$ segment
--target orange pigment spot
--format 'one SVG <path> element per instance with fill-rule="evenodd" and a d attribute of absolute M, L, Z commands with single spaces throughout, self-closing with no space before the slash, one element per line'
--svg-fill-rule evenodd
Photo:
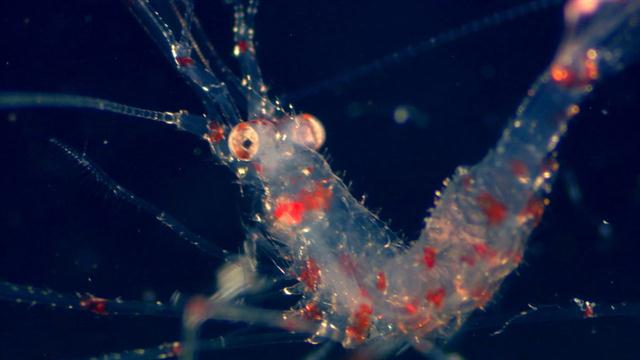
<path fill-rule="evenodd" d="M 588 53 L 584 58 L 578 73 L 576 73 L 569 69 L 561 65 L 553 65 L 551 69 L 551 77 L 554 82 L 563 87 L 579 87 L 588 85 L 591 81 L 596 80 L 599 76 L 598 62 L 594 59 L 590 59 Z"/>
<path fill-rule="evenodd" d="M 302 220 L 305 210 L 304 204 L 297 201 L 293 201 L 280 198 L 282 199 L 278 199 L 276 207 L 274 211 L 274 216 L 279 223 L 290 226 L 300 224 Z"/>
<path fill-rule="evenodd" d="M 314 189 L 310 191 L 303 189 L 300 193 L 298 197 L 299 201 L 309 210 L 325 210 L 329 207 L 329 203 L 331 199 L 332 195 L 332 190 L 329 188 L 325 188 L 322 184 L 316 183 Z"/>
<path fill-rule="evenodd" d="M 570 14 L 572 18 L 576 18 L 583 16 L 587 16 L 592 14 L 598 9 L 602 2 L 603 1 L 597 0 L 573 0 L 568 2 L 566 12 Z"/>
<path fill-rule="evenodd" d="M 585 74 L 588 79 L 593 80 L 597 80 L 599 76 L 599 71 L 597 62 L 593 60 L 585 60 L 584 67 L 585 65 Z"/>
<path fill-rule="evenodd" d="M 493 197 L 490 193 L 484 192 L 477 196 L 476 200 L 480 208 L 484 213 L 487 219 L 488 225 L 492 226 L 500 224 L 501 222 L 505 220 L 507 214 L 507 210 L 506 206 Z"/>
<path fill-rule="evenodd" d="M 551 69 L 551 77 L 553 80 L 555 82 L 562 85 L 568 85 L 573 82 L 573 75 L 566 67 L 559 65 L 553 65 Z"/>

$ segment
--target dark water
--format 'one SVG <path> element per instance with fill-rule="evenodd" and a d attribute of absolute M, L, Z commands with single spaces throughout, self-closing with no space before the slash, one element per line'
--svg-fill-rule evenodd
<path fill-rule="evenodd" d="M 188 227 L 232 251 L 239 247 L 243 236 L 238 191 L 229 173 L 210 159 L 204 143 L 166 127 L 140 120 L 87 111 L 59 110 L 22 110 L 0 114 L 0 159 L 3 170 L 0 180 L 0 279 L 68 292 L 80 291 L 111 298 L 137 299 L 154 296 L 165 302 L 176 290 L 187 294 L 212 292 L 217 263 L 185 245 L 146 214 L 108 194 L 47 142 L 53 136 L 85 152 L 124 186 L 182 220 Z M 637 358 L 640 313 L 584 320 L 560 311 L 547 321 L 514 325 L 499 336 L 489 336 L 496 328 L 493 323 L 527 308 L 527 304 L 556 304 L 570 309 L 573 297 L 604 303 L 640 303 L 640 288 L 638 264 L 640 224 L 640 128 L 636 125 L 640 106 L 640 68 L 636 65 L 600 86 L 584 106 L 559 149 L 562 168 L 542 224 L 531 239 L 523 266 L 505 282 L 494 303 L 472 329 L 457 335 L 448 349 L 470 359 Z M 356 194 L 368 194 L 368 203 L 410 238 L 416 237 L 434 192 L 457 165 L 476 163 L 494 143 L 531 82 L 547 64 L 560 37 L 561 17 L 558 7 L 465 38 L 297 102 L 296 108 L 316 114 L 325 124 L 334 169 L 345 170 Z M 0 89 L 73 93 L 94 96 L 152 109 L 202 111 L 195 96 L 166 62 L 121 2 L 99 1 L 25 1 L 0 4 Z M 257 27 L 260 64 L 274 94 L 290 95 L 319 81 L 473 19 L 513 5 L 516 1 L 368 1 L 296 2 L 263 1 Z M 152 345 L 180 338 L 180 323 L 175 319 L 108 317 L 0 302 L 0 359 L 72 358 Z M 230 12 L 217 1 L 196 5 L 205 26 L 222 54 L 231 48 Z M 208 354 L 212 358 L 297 358 L 312 349 L 307 345 L 271 345 L 253 353 L 254 348 Z M 391 114 L 399 104 L 413 107 L 417 120 L 398 126 Z"/>

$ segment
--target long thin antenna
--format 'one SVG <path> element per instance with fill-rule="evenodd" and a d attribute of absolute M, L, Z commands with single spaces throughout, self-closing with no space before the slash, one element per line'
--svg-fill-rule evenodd
<path fill-rule="evenodd" d="M 388 54 L 370 62 L 340 73 L 334 76 L 311 85 L 280 96 L 283 102 L 293 103 L 302 99 L 312 96 L 340 85 L 349 83 L 355 80 L 380 71 L 391 66 L 397 65 L 409 59 L 446 44 L 457 40 L 471 34 L 495 27 L 504 23 L 509 22 L 530 14 L 563 4 L 565 0 L 534 0 L 534 1 L 516 6 L 472 21 L 458 27 L 445 31 L 430 37 L 416 44 L 410 45 L 399 50 Z"/>

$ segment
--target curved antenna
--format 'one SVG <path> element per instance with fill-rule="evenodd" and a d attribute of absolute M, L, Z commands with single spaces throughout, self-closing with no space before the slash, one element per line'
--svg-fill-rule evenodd
<path fill-rule="evenodd" d="M 180 238 L 204 253 L 214 257 L 223 259 L 227 256 L 227 252 L 201 236 L 191 231 L 174 217 L 138 196 L 120 185 L 105 172 L 87 158 L 84 153 L 82 154 L 69 146 L 54 138 L 52 138 L 48 141 L 62 150 L 66 156 L 70 158 L 92 176 L 94 180 L 107 188 L 110 193 L 142 210 L 152 216 L 161 224 L 179 236 Z"/>
<path fill-rule="evenodd" d="M 68 94 L 52 93 L 10 92 L 0 92 L 0 109 L 33 108 L 41 107 L 46 108 L 79 108 L 110 112 L 134 117 L 159 121 L 176 126 L 181 113 L 162 112 L 130 106 L 107 100 L 92 97 Z"/>
<path fill-rule="evenodd" d="M 280 96 L 283 102 L 295 102 L 328 90 L 337 86 L 349 83 L 373 73 L 378 72 L 388 67 L 396 65 L 434 49 L 462 38 L 468 35 L 492 28 L 507 22 L 563 4 L 565 0 L 536 0 L 512 7 L 502 11 L 491 14 L 464 24 L 458 27 L 439 33 L 420 42 L 383 56 L 372 61 L 340 73 L 334 76 L 311 85 Z"/>

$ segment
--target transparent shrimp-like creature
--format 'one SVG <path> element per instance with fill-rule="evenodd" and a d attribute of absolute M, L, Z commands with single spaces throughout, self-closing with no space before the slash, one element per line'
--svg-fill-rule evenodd
<path fill-rule="evenodd" d="M 172 216 L 123 187 L 74 148 L 52 137 L 50 143 L 116 196 L 150 214 L 195 249 L 224 262 L 215 272 L 216 286 L 211 295 L 174 299 L 173 304 L 112 300 L 87 294 L 69 295 L 32 287 L 2 282 L 0 295 L 11 300 L 88 310 L 98 315 L 123 314 L 170 315 L 181 312 L 184 340 L 136 352 L 116 354 L 113 358 L 127 356 L 193 358 L 208 347 L 225 347 L 228 339 L 200 340 L 203 324 L 210 320 L 255 324 L 301 334 L 310 341 L 325 343 L 318 355 L 336 343 L 366 358 L 389 356 L 409 347 L 430 355 L 454 335 L 476 309 L 482 309 L 491 301 L 505 278 L 521 264 L 527 239 L 542 218 L 558 166 L 554 152 L 571 119 L 580 113 L 580 104 L 599 81 L 618 72 L 635 59 L 640 21 L 640 0 L 570 0 L 564 8 L 565 34 L 550 65 L 533 85 L 494 148 L 475 166 L 458 168 L 453 176 L 445 182 L 417 240 L 406 241 L 357 200 L 319 152 L 328 135 L 321 121 L 311 114 L 299 113 L 270 98 L 257 61 L 254 26 L 258 1 L 229 1 L 233 9 L 233 55 L 238 59 L 240 78 L 222 62 L 205 36 L 192 2 L 133 0 L 127 5 L 161 51 L 201 100 L 205 114 L 154 111 L 90 97 L 49 94 L 3 93 L 0 97 L 1 108 L 42 107 L 65 107 L 95 109 L 163 123 L 205 141 L 216 160 L 230 169 L 240 188 L 247 215 L 244 224 L 245 238 L 240 251 L 235 253 L 193 232 Z M 286 311 L 258 305 L 260 295 L 278 288 L 295 300 Z M 586 313 L 593 310 L 589 302 L 579 303 Z"/>

